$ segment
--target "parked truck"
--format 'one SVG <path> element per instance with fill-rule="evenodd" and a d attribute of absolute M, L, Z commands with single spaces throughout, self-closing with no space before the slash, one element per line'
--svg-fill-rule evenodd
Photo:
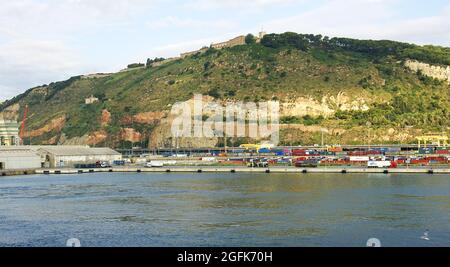
<path fill-rule="evenodd" d="M 149 168 L 160 168 L 164 167 L 164 162 L 162 161 L 151 161 L 147 163 L 146 162 L 146 167 Z"/>
<path fill-rule="evenodd" d="M 389 168 L 393 167 L 393 165 L 391 161 L 368 161 L 368 168 Z"/>
<path fill-rule="evenodd" d="M 252 160 L 254 159 L 250 160 L 247 164 L 247 167 L 256 168 L 265 168 L 269 167 L 269 162 L 261 160 Z"/>

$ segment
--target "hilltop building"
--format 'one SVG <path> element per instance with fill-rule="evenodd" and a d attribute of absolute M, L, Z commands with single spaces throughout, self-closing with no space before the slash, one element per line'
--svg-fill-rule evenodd
<path fill-rule="evenodd" d="M 85 104 L 88 105 L 93 104 L 99 101 L 100 100 L 92 95 L 90 97 L 85 99 Z"/>
<path fill-rule="evenodd" d="M 197 54 L 198 53 L 202 53 L 207 51 L 208 49 L 208 47 L 204 47 L 198 50 L 193 51 L 184 53 L 181 54 L 180 57 L 183 58 L 193 55 Z"/>
<path fill-rule="evenodd" d="M 181 53 L 179 57 L 175 57 L 166 59 L 162 61 L 155 62 L 150 65 L 153 67 L 157 67 L 173 61 L 185 58 L 199 53 L 203 53 L 205 52 L 210 48 L 218 49 L 229 48 L 240 45 L 244 45 L 246 44 L 245 40 L 245 36 L 242 35 L 225 42 L 216 43 L 212 43 L 209 47 L 203 47 L 200 49 L 183 53 Z M 261 31 L 256 37 L 256 41 L 258 44 L 261 40 L 266 34 L 266 32 Z M 134 68 L 122 70 L 121 72 L 144 68 L 142 67 L 137 67 L 139 68 Z M 96 102 L 95 99 L 94 102 Z M 88 100 L 87 98 L 86 101 Z"/>
<path fill-rule="evenodd" d="M 155 62 L 150 65 L 153 67 L 157 67 L 163 65 L 167 63 L 172 62 L 181 58 L 177 57 L 170 57 L 172 58 L 168 58 L 164 60 Z"/>
<path fill-rule="evenodd" d="M 245 36 L 238 36 L 228 41 L 219 43 L 215 43 L 211 44 L 211 47 L 217 49 L 229 48 L 232 47 L 240 45 L 245 45 Z"/>
<path fill-rule="evenodd" d="M 263 31 L 262 31 L 260 32 L 259 33 L 257 39 L 256 37 L 256 42 L 259 43 L 260 43 L 262 39 L 263 39 L 266 34 L 267 36 L 267 33 Z"/>
<path fill-rule="evenodd" d="M 240 45 L 244 45 L 246 44 L 245 37 L 246 36 L 242 35 L 234 38 L 228 41 L 224 42 L 217 43 L 213 43 L 208 47 L 204 47 L 200 49 L 197 50 L 184 53 L 181 53 L 179 58 L 183 58 L 194 55 L 198 53 L 202 53 L 206 52 L 209 48 L 220 49 L 229 48 Z M 260 43 L 262 39 L 267 33 L 263 31 L 261 31 L 256 38 L 256 43 Z"/>

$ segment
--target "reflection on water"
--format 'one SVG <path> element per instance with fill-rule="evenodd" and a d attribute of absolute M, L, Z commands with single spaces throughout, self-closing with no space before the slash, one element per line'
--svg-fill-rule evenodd
<path fill-rule="evenodd" d="M 370 237 L 379 238 L 384 246 L 450 246 L 450 175 L 444 175 L 322 174 L 109 174 L 86 174 L 70 176 L 33 176 L 0 178 L 0 246 L 64 246 L 67 239 L 74 237 L 79 238 L 84 246 L 364 246 Z M 430 229 L 430 241 L 421 238 L 426 229 Z"/>

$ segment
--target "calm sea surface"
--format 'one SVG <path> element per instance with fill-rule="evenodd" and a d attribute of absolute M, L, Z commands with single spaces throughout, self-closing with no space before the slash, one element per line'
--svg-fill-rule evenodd
<path fill-rule="evenodd" d="M 383 246 L 450 246 L 450 175 L 304 174 L 129 174 L 109 173 L 60 176 L 29 176 L 0 178 L 0 246 L 49 246 L 63 247 L 69 238 L 78 238 L 84 246 L 243 246 L 365 246 L 368 239 L 374 237 L 380 239 Z M 431 241 L 420 239 L 428 228 Z"/>

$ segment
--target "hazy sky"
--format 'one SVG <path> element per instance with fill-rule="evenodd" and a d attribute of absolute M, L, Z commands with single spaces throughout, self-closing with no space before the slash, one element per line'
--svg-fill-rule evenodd
<path fill-rule="evenodd" d="M 234 36 L 251 32 L 256 34 L 262 28 L 269 33 L 291 31 L 345 37 L 398 40 L 420 44 L 430 44 L 450 46 L 450 1 L 444 0 L 309 0 L 128 0 L 0 0 L 0 101 L 14 96 L 31 87 L 69 78 L 80 74 L 118 71 L 133 62 L 144 62 L 149 57 L 168 57 L 175 56 L 182 52 L 208 45 L 212 42 L 225 40 Z"/>

